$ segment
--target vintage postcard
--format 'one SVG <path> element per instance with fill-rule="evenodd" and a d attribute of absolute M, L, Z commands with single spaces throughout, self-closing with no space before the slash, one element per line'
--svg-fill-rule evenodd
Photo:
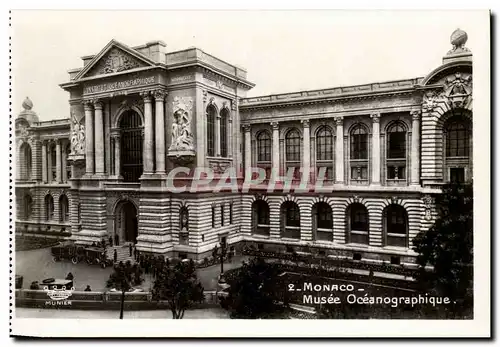
<path fill-rule="evenodd" d="M 11 42 L 13 186 L 11 336 L 115 337 L 490 337 L 490 13 L 486 11 L 51 11 L 17 10 L 11 12 Z"/>

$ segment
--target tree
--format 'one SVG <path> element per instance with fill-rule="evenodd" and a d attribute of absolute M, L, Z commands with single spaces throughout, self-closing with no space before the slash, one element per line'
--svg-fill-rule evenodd
<path fill-rule="evenodd" d="M 280 295 L 284 290 L 286 284 L 282 284 L 280 280 L 280 272 L 278 268 L 272 264 L 266 262 L 261 258 L 254 258 L 240 268 L 234 279 L 230 280 L 229 296 L 221 303 L 223 307 L 229 310 L 232 318 L 270 318 L 280 313 L 284 310 L 285 306 L 279 303 L 283 299 Z"/>
<path fill-rule="evenodd" d="M 197 278 L 196 272 L 196 268 L 192 260 L 188 262 L 180 262 L 175 265 L 167 265 L 159 270 L 154 284 L 152 293 L 155 300 L 166 300 L 172 313 L 173 319 L 183 319 L 185 310 L 192 306 L 193 304 L 204 300 L 203 288 Z"/>
<path fill-rule="evenodd" d="M 125 293 L 129 291 L 134 286 L 140 285 L 143 281 L 142 272 L 139 266 L 136 264 L 132 265 L 129 260 L 125 263 L 120 262 L 114 266 L 114 270 L 107 281 L 106 286 L 108 288 L 113 288 L 121 292 L 120 319 L 123 319 L 124 305 Z"/>
<path fill-rule="evenodd" d="M 473 256 L 473 188 L 472 183 L 463 184 L 452 183 L 443 186 L 443 191 L 441 195 L 436 196 L 435 201 L 438 212 L 438 217 L 433 226 L 426 231 L 420 232 L 414 240 L 414 249 L 418 254 L 417 260 L 420 270 L 417 280 L 425 285 L 423 289 L 439 295 L 448 297 L 453 301 L 461 302 L 454 308 L 464 308 L 464 301 L 469 301 L 472 296 L 468 295 L 472 278 Z M 432 271 L 425 270 L 428 265 L 433 267 Z"/>

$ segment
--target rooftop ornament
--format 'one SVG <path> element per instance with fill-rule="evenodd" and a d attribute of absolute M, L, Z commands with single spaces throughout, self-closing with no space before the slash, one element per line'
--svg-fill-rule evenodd
<path fill-rule="evenodd" d="M 460 29 L 456 29 L 451 35 L 450 38 L 450 42 L 453 46 L 453 48 L 449 51 L 448 51 L 447 55 L 451 55 L 465 53 L 470 52 L 470 49 L 466 48 L 465 45 L 468 39 L 468 36 L 466 32 Z"/>

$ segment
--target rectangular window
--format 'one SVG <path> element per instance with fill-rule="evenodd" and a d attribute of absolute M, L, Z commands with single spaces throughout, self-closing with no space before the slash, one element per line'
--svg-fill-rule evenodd
<path fill-rule="evenodd" d="M 389 134 L 389 143 L 388 158 L 405 158 L 406 154 L 406 132 L 393 132 Z"/>
<path fill-rule="evenodd" d="M 404 179 L 406 178 L 405 174 L 406 170 L 405 166 L 388 166 L 387 171 L 387 178 L 390 179 Z"/>
<path fill-rule="evenodd" d="M 224 226 L 224 205 L 221 205 L 221 226 Z"/>
<path fill-rule="evenodd" d="M 461 183 L 465 182 L 465 169 L 463 168 L 450 168 L 450 181 L 454 183 Z"/>
<path fill-rule="evenodd" d="M 229 224 L 233 224 L 233 205 L 232 202 L 229 206 Z"/>
<path fill-rule="evenodd" d="M 216 207 L 212 206 L 212 228 L 215 228 L 215 208 Z"/>

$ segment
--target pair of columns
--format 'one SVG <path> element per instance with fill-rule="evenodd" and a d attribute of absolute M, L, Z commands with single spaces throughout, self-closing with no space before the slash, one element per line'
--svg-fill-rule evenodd
<path fill-rule="evenodd" d="M 164 90 L 141 92 L 144 104 L 144 137 L 143 156 L 144 174 L 154 174 L 154 151 L 156 148 L 156 173 L 165 173 L 165 160 L 166 156 L 165 143 L 165 119 L 164 104 L 166 93 Z M 84 101 L 86 136 L 86 145 L 85 149 L 86 159 L 86 174 L 91 175 L 93 174 L 100 175 L 105 175 L 104 150 L 104 123 L 103 104 L 101 100 Z M 114 169 L 115 175 L 119 176 L 121 168 L 120 143 L 120 133 L 113 134 L 115 145 L 115 167 Z M 153 117 L 153 110 L 152 106 L 154 96 L 155 104 L 156 117 Z M 154 131 L 153 122 L 155 121 L 156 134 Z"/>
<path fill-rule="evenodd" d="M 410 185 L 419 185 L 420 165 L 420 111 L 411 111 L 412 121 L 411 154 L 411 162 Z M 380 131 L 380 114 L 371 114 L 373 132 L 372 137 L 372 185 L 380 185 L 381 177 L 381 154 Z M 344 183 L 344 167 L 345 163 L 344 156 L 344 131 L 343 116 L 333 118 L 336 125 L 335 161 L 336 175 L 336 183 Z M 303 145 L 302 166 L 305 174 L 309 178 L 311 164 L 310 160 L 311 156 L 310 147 L 310 131 L 309 120 L 302 120 L 303 130 Z M 279 126 L 278 122 L 272 122 L 272 167 L 275 172 L 279 172 Z M 251 129 L 250 125 L 244 125 L 245 141 L 245 171 L 250 173 L 251 163 Z"/>
<path fill-rule="evenodd" d="M 63 149 L 62 145 L 63 140 L 59 139 L 54 140 L 56 147 L 56 162 L 57 163 L 52 163 L 52 157 L 50 154 L 49 150 L 51 147 L 51 142 L 47 141 L 42 141 L 42 181 L 45 183 L 54 181 L 52 174 L 52 169 L 55 164 L 56 168 L 56 173 L 55 182 L 60 183 L 67 181 L 67 173 L 66 169 L 67 163 L 67 154 L 65 148 Z"/>

